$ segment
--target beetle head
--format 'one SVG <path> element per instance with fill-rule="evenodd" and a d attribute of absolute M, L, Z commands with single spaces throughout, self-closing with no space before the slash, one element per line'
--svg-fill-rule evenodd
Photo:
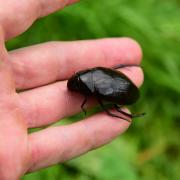
<path fill-rule="evenodd" d="M 77 73 L 78 74 L 73 75 L 68 81 L 67 85 L 69 90 L 71 91 L 75 91 L 84 95 L 88 96 L 92 95 L 92 94 L 91 90 L 87 87 L 86 83 L 81 79 L 82 77 L 82 75 Z"/>
<path fill-rule="evenodd" d="M 68 81 L 67 86 L 69 90 L 74 91 L 79 91 L 79 76 L 76 74 L 72 76 Z"/>

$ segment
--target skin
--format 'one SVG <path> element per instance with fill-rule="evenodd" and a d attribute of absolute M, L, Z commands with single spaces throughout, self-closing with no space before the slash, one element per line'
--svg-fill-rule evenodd
<path fill-rule="evenodd" d="M 7 0 L 5 1 L 0 1 L 0 80 L 1 84 L 0 89 L 0 180 L 18 180 L 26 173 L 35 171 L 73 158 L 81 155 L 91 150 L 99 147 L 111 141 L 125 131 L 129 127 L 130 123 L 119 119 L 108 116 L 103 112 L 69 125 L 54 127 L 50 127 L 32 134 L 28 135 L 27 130 L 31 127 L 41 127 L 57 121 L 81 111 L 80 106 L 83 100 L 83 96 L 67 91 L 67 80 L 73 73 L 83 69 L 102 65 L 107 67 L 111 67 L 117 64 L 140 64 L 142 56 L 141 48 L 135 41 L 128 38 L 120 38 L 67 42 L 50 42 L 19 49 L 7 53 L 4 43 L 9 39 L 17 36 L 29 28 L 33 22 L 39 18 L 54 12 L 76 2 L 77 1 L 59 0 L 28 0 L 22 0 L 20 4 L 18 0 Z M 121 69 L 137 86 L 141 86 L 143 79 L 143 73 L 141 69 L 137 67 Z M 26 90 L 18 94 L 16 90 Z M 91 101 L 88 105 L 92 105 Z"/>

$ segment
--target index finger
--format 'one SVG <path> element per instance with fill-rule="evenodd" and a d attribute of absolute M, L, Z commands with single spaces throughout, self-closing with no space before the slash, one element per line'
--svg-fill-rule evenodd
<path fill-rule="evenodd" d="M 25 89 L 38 87 L 44 85 L 58 81 L 68 79 L 71 75 L 80 70 L 81 70 L 97 66 L 104 66 L 111 67 L 117 64 L 134 64 L 139 65 L 141 61 L 142 56 L 142 52 L 140 47 L 137 42 L 131 39 L 127 38 L 111 38 L 113 39 L 108 39 L 88 40 L 84 41 L 64 42 L 50 42 L 42 44 L 20 49 L 10 52 L 10 57 L 15 78 L 16 86 L 17 89 Z"/>
<path fill-rule="evenodd" d="M 6 0 L 5 2 L 3 1 L 0 2 L 0 23 L 3 29 L 5 38 L 6 40 L 16 36 L 20 34 L 30 27 L 34 21 L 40 17 L 42 17 L 65 7 L 66 6 L 78 1 L 78 0 L 27 0 L 21 0 L 21 2 L 20 2 L 16 0 Z"/>

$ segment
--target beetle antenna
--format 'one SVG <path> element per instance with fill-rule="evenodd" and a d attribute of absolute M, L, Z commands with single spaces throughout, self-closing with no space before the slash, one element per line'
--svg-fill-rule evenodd
<path fill-rule="evenodd" d="M 133 64 L 119 64 L 114 66 L 113 65 L 112 69 L 116 69 L 130 67 L 135 67 L 133 66 L 138 67 L 143 67 L 141 65 Z"/>

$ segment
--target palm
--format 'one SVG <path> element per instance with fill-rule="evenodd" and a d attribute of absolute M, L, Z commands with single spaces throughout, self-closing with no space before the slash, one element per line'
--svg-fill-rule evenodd
<path fill-rule="evenodd" d="M 128 128 L 129 124 L 128 122 L 118 120 L 108 116 L 104 113 L 99 113 L 80 122 L 65 126 L 55 127 L 50 127 L 38 132 L 28 135 L 27 130 L 32 127 L 39 127 L 44 126 L 81 111 L 80 106 L 83 100 L 81 96 L 67 91 L 66 80 L 76 71 L 90 67 L 103 65 L 107 67 L 122 63 L 131 64 L 139 64 L 141 57 L 141 51 L 137 43 L 127 38 L 117 39 L 107 39 L 92 41 L 66 42 L 51 42 L 21 49 L 9 52 L 7 52 L 4 46 L 4 41 L 16 36 L 26 30 L 38 17 L 46 15 L 65 6 L 65 1 L 37 1 L 31 3 L 24 0 L 19 7 L 17 0 L 11 1 L 0 3 L 0 13 L 1 11 L 0 28 L 0 80 L 1 84 L 0 89 L 0 95 L 1 99 L 0 104 L 1 108 L 0 113 L 0 180 L 13 179 L 17 179 L 25 173 L 45 167 L 70 159 L 102 145 L 110 141 Z M 128 75 L 138 86 L 142 83 L 143 77 L 141 69 L 137 67 L 133 67 L 129 70 L 121 70 Z M 17 95 L 16 90 L 26 90 Z M 13 16 L 18 11 L 19 16 Z"/>

